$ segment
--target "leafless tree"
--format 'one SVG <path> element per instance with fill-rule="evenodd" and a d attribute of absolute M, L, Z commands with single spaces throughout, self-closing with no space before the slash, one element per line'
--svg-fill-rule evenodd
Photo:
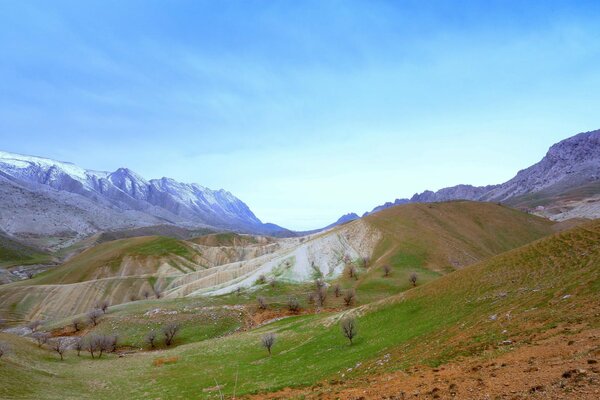
<path fill-rule="evenodd" d="M 50 334 L 46 332 L 34 332 L 32 336 L 37 343 L 38 347 L 42 347 L 43 345 L 47 343 L 50 337 Z"/>
<path fill-rule="evenodd" d="M 267 333 L 265 333 L 261 338 L 261 342 L 262 346 L 266 348 L 268 351 L 270 357 L 271 355 L 271 350 L 273 345 L 274 345 L 276 338 L 275 334 L 271 332 Z"/>
<path fill-rule="evenodd" d="M 150 292 L 148 290 L 144 290 L 143 293 L 143 297 L 147 300 L 150 296 Z"/>
<path fill-rule="evenodd" d="M 165 346 L 169 346 L 173 343 L 174 339 L 180 328 L 179 325 L 173 323 L 168 325 L 163 328 L 163 333 L 165 337 Z"/>
<path fill-rule="evenodd" d="M 356 296 L 355 290 L 352 288 L 350 288 L 346 290 L 346 291 L 343 298 L 344 300 L 345 305 L 348 306 L 352 305 L 355 302 Z"/>
<path fill-rule="evenodd" d="M 323 307 L 325 304 L 327 296 L 327 288 L 325 286 L 318 288 L 315 294 L 315 303 L 317 307 Z"/>
<path fill-rule="evenodd" d="M 99 309 L 105 314 L 110 304 L 107 299 L 102 301 L 100 301 L 96 304 L 96 308 Z"/>
<path fill-rule="evenodd" d="M 51 349 L 58 353 L 60 356 L 61 362 L 64 358 L 64 352 L 65 354 L 67 348 L 63 339 L 61 338 L 57 338 L 59 339 L 54 340 L 51 345 Z"/>
<path fill-rule="evenodd" d="M 341 296 L 342 290 L 341 285 L 339 284 L 335 284 L 334 287 L 334 294 L 336 298 Z"/>
<path fill-rule="evenodd" d="M 83 326 L 83 321 L 80 319 L 78 318 L 74 320 L 73 319 L 72 326 L 75 332 L 77 332 L 81 330 Z"/>
<path fill-rule="evenodd" d="M 96 343 L 97 341 L 96 347 L 98 351 L 98 358 L 101 358 L 102 354 L 106 352 L 107 354 L 112 348 L 112 340 L 109 336 L 103 335 L 101 335 L 96 337 Z"/>
<path fill-rule="evenodd" d="M 87 317 L 90 323 L 94 325 L 92 326 L 97 326 L 99 322 L 99 320 L 102 314 L 102 311 L 98 309 L 95 309 L 88 312 Z"/>
<path fill-rule="evenodd" d="M 118 335 L 114 334 L 113 335 L 107 336 L 107 344 L 110 352 L 114 353 L 117 351 L 119 338 Z"/>
<path fill-rule="evenodd" d="M 387 277 L 391 274 L 391 267 L 387 264 L 383 266 L 383 268 L 384 276 Z"/>
<path fill-rule="evenodd" d="M 261 296 L 260 295 L 257 299 L 259 309 L 264 310 L 267 308 L 267 302 L 265 298 Z"/>
<path fill-rule="evenodd" d="M 409 280 L 412 284 L 414 288 L 415 287 L 417 283 L 418 276 L 416 272 L 412 272 L 410 275 Z"/>
<path fill-rule="evenodd" d="M 289 297 L 287 302 L 288 308 L 291 312 L 296 313 L 300 311 L 300 304 L 297 298 L 293 297 Z"/>
<path fill-rule="evenodd" d="M 353 265 L 349 265 L 347 268 L 348 274 L 350 278 L 358 279 L 358 275 L 356 267 Z"/>
<path fill-rule="evenodd" d="M 362 258 L 363 267 L 366 269 L 369 267 L 370 262 L 370 258 L 367 256 L 366 256 Z"/>
<path fill-rule="evenodd" d="M 99 349 L 98 350 L 99 344 L 99 337 L 95 335 L 91 336 L 86 337 L 83 343 L 83 348 L 91 354 L 92 360 L 95 356 L 95 354 Z"/>
<path fill-rule="evenodd" d="M 77 352 L 77 356 L 79 357 L 80 356 L 80 352 L 84 349 L 84 344 L 82 338 L 78 337 L 77 339 L 76 337 L 74 344 L 74 348 Z"/>
<path fill-rule="evenodd" d="M 341 320 L 341 329 L 344 336 L 350 341 L 350 345 L 352 345 L 353 341 L 353 339 L 357 334 L 356 320 L 352 317 L 347 317 Z"/>
<path fill-rule="evenodd" d="M 153 349 L 156 347 L 157 332 L 156 331 L 152 331 L 147 334 L 145 339 L 147 344 Z"/>
<path fill-rule="evenodd" d="M 30 322 L 29 322 L 27 326 L 32 332 L 34 332 L 42 325 L 42 321 L 38 320 L 34 320 Z"/>
<path fill-rule="evenodd" d="M 4 343 L 0 342 L 0 358 L 8 353 L 9 349 L 8 345 Z"/>

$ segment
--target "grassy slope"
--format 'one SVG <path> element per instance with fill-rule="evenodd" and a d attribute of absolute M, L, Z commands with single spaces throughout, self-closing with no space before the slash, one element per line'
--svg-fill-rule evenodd
<path fill-rule="evenodd" d="M 28 285 L 37 284 L 65 284 L 81 282 L 93 279 L 111 277 L 111 271 L 117 271 L 124 257 L 129 256 L 143 258 L 153 258 L 157 260 L 162 257 L 174 255 L 189 259 L 194 256 L 194 250 L 184 241 L 165 237 L 146 236 L 124 239 L 108 242 L 89 248 L 71 259 L 62 266 L 42 274 L 34 279 L 24 283 Z M 149 263 L 150 268 L 145 273 L 155 273 L 159 263 Z M 98 272 L 107 266 L 106 271 Z"/>
<path fill-rule="evenodd" d="M 10 267 L 16 265 L 20 265 L 42 263 L 48 262 L 51 260 L 51 256 L 38 250 L 20 243 L 10 238 L 0 234 L 0 267 Z"/>
<path fill-rule="evenodd" d="M 424 204 L 410 204 L 390 208 L 366 217 L 365 221 L 384 233 L 384 237 L 375 249 L 371 262 L 372 268 L 360 278 L 358 286 L 359 295 L 366 301 L 373 300 L 408 289 L 410 285 L 408 277 L 412 272 L 417 272 L 420 283 L 425 283 L 457 268 L 472 264 L 543 237 L 553 233 L 553 222 L 492 203 L 481 203 L 462 201 L 453 202 Z M 392 272 L 389 277 L 383 278 L 382 265 L 392 266 Z M 351 283 L 346 280 L 346 287 Z"/>
<path fill-rule="evenodd" d="M 61 363 L 22 344 L 30 350 L 8 358 L 0 363 L 0 377 L 9 384 L 0 387 L 0 397 L 29 398 L 33 392 L 40 398 L 75 398 L 82 393 L 85 398 L 113 398 L 118 395 L 133 398 L 212 398 L 217 393 L 205 390 L 218 382 L 227 395 L 233 392 L 237 375 L 237 394 L 271 390 L 294 385 L 309 385 L 324 379 L 347 379 L 357 375 L 400 368 L 422 363 L 437 365 L 461 355 L 505 351 L 497 343 L 508 338 L 519 344 L 536 334 L 563 323 L 597 327 L 599 323 L 597 294 L 600 290 L 600 221 L 538 241 L 453 273 L 388 300 L 354 310 L 358 315 L 359 335 L 353 346 L 348 346 L 341 336 L 336 322 L 339 314 L 326 314 L 294 317 L 273 323 L 254 331 L 182 346 L 166 351 L 145 353 L 123 358 L 110 357 L 104 360 L 94 361 L 69 354 L 67 362 Z M 16 383 L 5 377 L 10 375 L 13 364 L 25 365 L 24 357 L 29 357 L 30 368 L 51 370 L 57 375 L 52 386 L 41 389 Z M 260 334 L 273 330 L 279 335 L 273 356 L 269 358 L 258 345 Z M 175 357 L 177 362 L 159 367 L 152 366 L 157 357 Z M 374 362 L 385 354 L 390 354 L 390 361 L 381 367 Z M 78 382 L 94 382 L 81 389 Z"/>

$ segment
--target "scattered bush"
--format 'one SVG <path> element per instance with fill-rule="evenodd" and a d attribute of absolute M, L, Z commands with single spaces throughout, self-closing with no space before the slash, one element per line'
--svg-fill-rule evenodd
<path fill-rule="evenodd" d="M 355 302 L 356 296 L 355 290 L 352 287 L 345 292 L 343 299 L 346 306 L 350 306 Z"/>
<path fill-rule="evenodd" d="M 418 276 L 416 272 L 412 272 L 410 275 L 409 280 L 412 284 L 414 288 L 415 287 L 417 283 Z"/>
<path fill-rule="evenodd" d="M 353 342 L 353 338 L 356 337 L 357 333 L 356 320 L 352 317 L 347 317 L 341 320 L 341 329 L 344 336 L 350 341 L 351 346 Z"/>
<path fill-rule="evenodd" d="M 83 322 L 81 319 L 78 318 L 74 320 L 73 319 L 72 326 L 75 332 L 81 331 L 80 330 L 84 327 Z"/>
<path fill-rule="evenodd" d="M 391 273 L 391 267 L 388 265 L 384 265 L 383 267 L 384 277 L 388 277 Z"/>
<path fill-rule="evenodd" d="M 154 349 L 156 346 L 157 333 L 156 331 L 152 331 L 148 333 L 145 338 L 146 343 L 150 346 L 151 349 Z"/>
<path fill-rule="evenodd" d="M 90 311 L 89 311 L 87 315 L 88 320 L 93 326 L 97 326 L 101 317 L 102 313 L 103 314 L 101 310 L 97 309 L 95 309 Z"/>
<path fill-rule="evenodd" d="M 317 307 L 323 307 L 325 304 L 327 296 L 327 288 L 324 286 L 318 289 L 315 293 L 315 303 Z"/>
<path fill-rule="evenodd" d="M 163 333 L 165 337 L 165 346 L 169 346 L 174 342 L 176 334 L 177 334 L 180 328 L 178 324 L 173 323 L 168 325 L 163 328 Z"/>
<path fill-rule="evenodd" d="M 265 298 L 261 296 L 260 295 L 257 299 L 259 309 L 264 310 L 267 308 L 267 302 Z"/>
<path fill-rule="evenodd" d="M 47 343 L 50 337 L 50 334 L 46 332 L 34 332 L 32 336 L 37 343 L 38 347 L 42 347 L 43 345 Z"/>
<path fill-rule="evenodd" d="M 267 349 L 270 357 L 271 355 L 271 350 L 273 345 L 274 345 L 276 338 L 274 333 L 270 332 L 269 333 L 265 333 L 261 338 L 261 343 L 263 347 Z"/>
<path fill-rule="evenodd" d="M 58 353 L 62 362 L 63 358 L 64 360 L 64 352 L 65 354 L 67 348 L 65 343 L 63 339 L 59 337 L 59 339 L 54 340 L 51 345 L 51 349 Z"/>
<path fill-rule="evenodd" d="M 334 294 L 336 298 L 341 296 L 342 292 L 342 289 L 340 284 L 335 284 L 334 287 Z"/>
<path fill-rule="evenodd" d="M 294 313 L 298 313 L 300 310 L 300 304 L 297 298 L 293 297 L 289 297 L 287 303 L 289 311 L 293 312 Z"/>

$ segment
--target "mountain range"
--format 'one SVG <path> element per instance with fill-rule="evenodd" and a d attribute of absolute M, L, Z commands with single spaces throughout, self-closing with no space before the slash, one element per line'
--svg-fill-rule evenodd
<path fill-rule="evenodd" d="M 363 216 L 397 205 L 409 203 L 422 203 L 464 200 L 499 202 L 559 220 L 576 217 L 593 218 L 600 218 L 600 129 L 578 134 L 553 145 L 542 160 L 534 165 L 518 172 L 514 178 L 502 184 L 484 186 L 460 185 L 444 188 L 434 192 L 429 190 L 415 194 L 410 199 L 403 198 L 375 207 L 371 212 L 367 212 Z"/>
<path fill-rule="evenodd" d="M 185 184 L 169 178 L 147 180 L 129 169 L 120 168 L 113 172 L 94 171 L 81 168 L 71 163 L 5 152 L 0 152 L 0 227 L 8 234 L 23 238 L 43 236 L 59 237 L 67 241 L 102 231 L 171 224 L 192 229 L 199 228 L 229 229 L 247 232 L 276 235 L 286 230 L 275 225 L 262 223 L 244 202 L 225 190 L 212 190 L 197 184 Z"/>

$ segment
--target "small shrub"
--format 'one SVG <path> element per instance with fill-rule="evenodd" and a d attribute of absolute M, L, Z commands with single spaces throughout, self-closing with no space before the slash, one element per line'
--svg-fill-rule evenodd
<path fill-rule="evenodd" d="M 260 285 L 266 283 L 266 277 L 263 273 L 262 275 L 261 273 L 255 282 L 256 284 Z"/>
<path fill-rule="evenodd" d="M 101 310 L 97 309 L 95 309 L 90 311 L 89 311 L 87 315 L 88 320 L 93 326 L 97 326 L 101 317 L 102 313 L 103 314 Z"/>
<path fill-rule="evenodd" d="M 351 288 L 347 290 L 344 295 L 344 302 L 346 306 L 350 306 L 355 302 L 356 298 L 356 294 L 354 289 L 352 288 Z"/>
<path fill-rule="evenodd" d="M 336 298 L 341 296 L 342 292 L 342 289 L 340 284 L 335 284 L 334 287 L 334 294 Z"/>
<path fill-rule="evenodd" d="M 413 287 L 415 287 L 417 283 L 418 276 L 416 272 L 412 272 L 410 275 L 409 280 L 411 284 L 412 282 Z"/>
<path fill-rule="evenodd" d="M 354 344 L 353 343 L 353 338 L 356 337 L 357 333 L 356 320 L 352 317 L 347 317 L 343 319 L 342 319 L 340 324 L 343 335 L 350 341 L 350 345 Z"/>
<path fill-rule="evenodd" d="M 264 310 L 267 308 L 267 302 L 265 298 L 261 296 L 260 295 L 257 299 L 259 309 Z"/>
<path fill-rule="evenodd" d="M 147 334 L 145 339 L 146 343 L 150 346 L 151 349 L 154 349 L 156 346 L 157 333 L 156 331 L 152 331 Z"/>
<path fill-rule="evenodd" d="M 50 334 L 46 332 L 34 332 L 32 336 L 37 343 L 38 347 L 42 347 L 43 345 L 47 343 L 50 337 Z"/>
<path fill-rule="evenodd" d="M 173 323 L 168 325 L 163 328 L 163 334 L 165 337 L 165 344 L 166 346 L 170 346 L 174 341 L 176 336 L 179 331 L 180 328 L 178 324 Z"/>
<path fill-rule="evenodd" d="M 51 349 L 58 353 L 62 362 L 63 358 L 64 360 L 64 352 L 65 354 L 67 348 L 65 343 L 63 339 L 59 337 L 59 339 L 54 340 L 51 345 Z"/>
<path fill-rule="evenodd" d="M 273 345 L 274 345 L 276 338 L 274 333 L 270 332 L 269 333 L 265 333 L 261 338 L 261 343 L 263 347 L 267 349 L 270 357 L 272 355 L 271 350 Z"/>
<path fill-rule="evenodd" d="M 388 265 L 384 265 L 383 267 L 384 277 L 388 277 L 391 273 L 391 267 Z"/>

